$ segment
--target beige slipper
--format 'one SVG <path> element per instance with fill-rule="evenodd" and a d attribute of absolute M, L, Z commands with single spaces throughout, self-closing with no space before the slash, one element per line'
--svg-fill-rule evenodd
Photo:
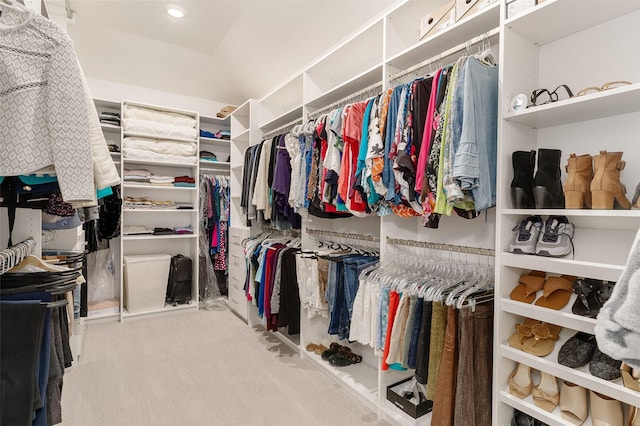
<path fill-rule="evenodd" d="M 593 425 L 623 425 L 623 418 L 624 418 L 622 405 L 620 401 L 614 399 L 590 390 L 589 393 L 590 406 L 592 421 Z"/>
<path fill-rule="evenodd" d="M 563 381 L 560 393 L 560 398 L 559 405 L 562 418 L 567 421 L 575 425 L 582 425 L 588 415 L 587 389 L 569 382 Z"/>
<path fill-rule="evenodd" d="M 548 412 L 551 412 L 558 406 L 560 398 L 560 392 L 558 387 L 556 378 L 548 373 L 541 372 L 541 380 L 539 384 L 533 387 L 532 393 L 535 405 L 540 408 Z"/>
<path fill-rule="evenodd" d="M 525 398 L 532 392 L 533 386 L 531 378 L 531 371 L 530 367 L 524 364 L 518 364 L 517 368 L 510 374 L 508 382 L 509 386 L 509 393 L 521 399 Z"/>

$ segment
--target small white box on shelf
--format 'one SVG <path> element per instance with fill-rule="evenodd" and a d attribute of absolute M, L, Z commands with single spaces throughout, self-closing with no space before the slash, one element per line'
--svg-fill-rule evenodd
<path fill-rule="evenodd" d="M 435 31 L 439 31 L 454 24 L 456 20 L 456 9 L 455 0 L 450 2 L 433 12 L 421 18 L 420 20 L 419 41 L 430 33 Z"/>
<path fill-rule="evenodd" d="M 517 15 L 522 13 L 527 10 L 534 7 L 538 4 L 538 0 L 507 0 L 507 18 L 512 18 Z"/>
<path fill-rule="evenodd" d="M 479 0 L 456 0 L 456 19 L 458 20 L 462 19 L 464 15 L 471 10 L 476 4 Z"/>
<path fill-rule="evenodd" d="M 147 255 L 142 255 L 124 256 L 124 305 L 129 313 L 148 311 L 163 308 L 165 303 L 167 284 L 170 266 L 171 255 L 167 254 L 151 254 Z"/>

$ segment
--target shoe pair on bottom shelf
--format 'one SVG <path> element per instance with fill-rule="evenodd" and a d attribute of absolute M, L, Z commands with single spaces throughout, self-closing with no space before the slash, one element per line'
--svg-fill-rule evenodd
<path fill-rule="evenodd" d="M 635 407 L 628 406 L 627 413 L 627 419 L 625 423 L 624 404 L 617 400 L 569 382 L 563 381 L 560 392 L 560 402 L 559 404 L 561 416 L 564 420 L 576 425 L 582 425 L 589 415 L 590 410 L 592 424 L 595 426 L 640 426 L 640 418 Z"/>
<path fill-rule="evenodd" d="M 526 218 L 518 225 L 513 228 L 515 236 L 509 247 L 509 252 L 519 254 L 532 254 L 549 257 L 563 257 L 573 252 L 573 238 L 575 230 L 575 226 L 570 222 L 566 216 L 560 216 L 552 215 L 545 221 L 538 215 L 534 215 Z"/>

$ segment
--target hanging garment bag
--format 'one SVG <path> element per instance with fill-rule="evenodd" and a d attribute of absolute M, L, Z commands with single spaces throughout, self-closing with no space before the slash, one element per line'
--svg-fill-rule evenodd
<path fill-rule="evenodd" d="M 166 300 L 174 305 L 186 303 L 190 303 L 192 299 L 192 259 L 179 254 L 172 257 L 170 267 L 167 289 Z"/>

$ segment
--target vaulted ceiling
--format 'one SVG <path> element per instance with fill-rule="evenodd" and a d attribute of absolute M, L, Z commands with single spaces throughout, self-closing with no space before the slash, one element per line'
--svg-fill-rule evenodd
<path fill-rule="evenodd" d="M 93 0 L 70 0 L 75 19 L 66 26 L 74 42 L 77 54 L 86 74 L 90 77 L 234 104 L 238 104 L 251 97 L 258 98 L 380 14 L 397 0 Z M 168 5 L 176 5 L 184 11 L 184 18 L 177 19 L 167 15 Z"/>

